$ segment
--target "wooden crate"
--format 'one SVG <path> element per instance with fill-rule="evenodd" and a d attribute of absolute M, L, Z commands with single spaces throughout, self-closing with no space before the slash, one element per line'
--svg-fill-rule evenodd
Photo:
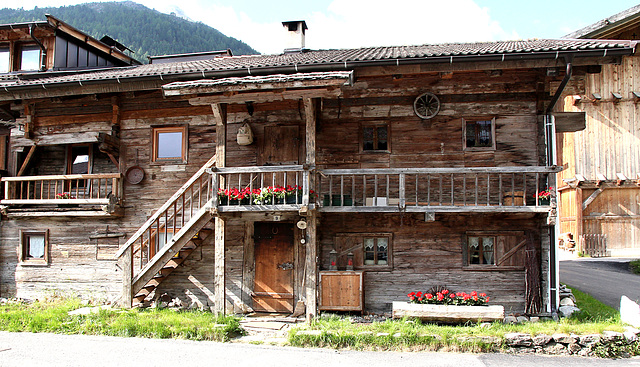
<path fill-rule="evenodd" d="M 320 288 L 319 310 L 346 311 L 358 311 L 362 312 L 364 308 L 363 271 L 323 271 L 319 272 Z"/>

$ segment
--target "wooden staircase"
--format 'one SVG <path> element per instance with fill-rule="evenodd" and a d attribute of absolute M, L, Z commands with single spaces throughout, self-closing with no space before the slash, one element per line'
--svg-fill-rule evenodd
<path fill-rule="evenodd" d="M 176 252 L 178 253 L 169 259 L 151 279 L 147 281 L 145 285 L 141 287 L 133 297 L 133 306 L 142 305 L 147 297 L 165 280 L 166 280 L 173 271 L 188 258 L 189 255 L 208 238 L 214 233 L 213 229 L 205 228 L 201 228 L 196 235 L 187 240 L 185 245 Z M 134 282 L 133 289 L 138 289 L 138 285 L 142 283 L 148 277 L 143 277 L 141 273 L 138 278 Z M 147 272 L 148 275 L 153 273 Z M 160 260 L 158 263 L 162 263 Z"/>
<path fill-rule="evenodd" d="M 214 197 L 217 197 L 217 190 L 213 190 L 211 175 L 205 172 L 215 164 L 215 155 L 197 172 L 153 215 L 138 230 L 120 249 L 116 254 L 117 259 L 123 258 L 125 282 L 121 304 L 126 307 L 142 304 L 173 271 L 184 262 L 193 251 L 205 241 L 213 235 L 213 230 L 206 227 L 213 218 L 211 207 Z M 171 233 L 173 237 L 165 241 Z M 131 268 L 129 273 L 126 268 Z"/>

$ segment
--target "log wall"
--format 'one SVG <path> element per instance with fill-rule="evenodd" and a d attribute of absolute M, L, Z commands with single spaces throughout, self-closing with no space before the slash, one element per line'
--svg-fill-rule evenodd
<path fill-rule="evenodd" d="M 543 164 L 543 135 L 538 121 L 546 78 L 542 72 L 522 70 L 498 73 L 464 72 L 442 75 L 438 73 L 377 76 L 364 72 L 353 87 L 345 87 L 341 98 L 323 100 L 317 124 L 317 161 L 320 168 L 451 167 L 529 165 Z M 210 106 L 191 106 L 186 99 L 163 98 L 160 92 L 121 93 L 115 103 L 111 95 L 36 100 L 35 135 L 91 131 L 110 132 L 116 120 L 121 134 L 120 173 L 137 164 L 145 170 L 145 179 L 138 185 L 124 184 L 124 217 L 89 220 L 37 218 L 2 221 L 2 275 L 0 291 L 3 295 L 32 296 L 55 284 L 58 290 L 84 293 L 83 289 L 102 289 L 110 297 L 120 292 L 121 273 L 115 261 L 97 262 L 89 235 L 108 228 L 125 233 L 120 245 L 197 170 L 214 154 L 216 137 L 213 115 Z M 366 273 L 366 310 L 387 312 L 393 300 L 403 300 L 408 289 L 445 284 L 462 291 L 475 289 L 487 292 L 496 303 L 505 304 L 508 310 L 519 313 L 524 307 L 524 270 L 494 271 L 469 271 L 462 267 L 462 240 L 467 230 L 504 230 L 519 228 L 534 231 L 538 242 L 542 242 L 539 225 L 544 219 L 540 217 L 465 215 L 437 215 L 436 222 L 426 222 L 418 215 L 365 215 L 324 214 L 318 223 L 321 251 L 327 252 L 336 232 L 383 231 L 394 233 L 393 247 L 394 265 L 391 271 Z M 265 131 L 280 127 L 298 127 L 298 142 L 304 142 L 304 108 L 301 101 L 284 100 L 271 103 L 255 103 L 252 117 L 243 104 L 229 105 L 227 111 L 227 166 L 253 166 L 269 160 L 260 155 L 266 150 Z M 251 308 L 252 274 L 254 264 L 252 232 L 253 222 L 274 220 L 271 215 L 238 215 L 227 218 L 226 277 L 227 309 L 242 312 Z M 158 288 L 158 293 L 167 293 L 190 304 L 206 307 L 213 303 L 214 247 L 212 240 L 203 245 Z M 188 164 L 151 164 L 151 126 L 188 125 Z M 16 253 L 19 228 L 51 228 L 51 264 L 44 268 L 18 266 Z M 479 152 L 463 151 L 462 118 L 495 118 L 497 149 Z M 360 152 L 359 140 L 361 123 L 384 122 L 389 124 L 391 153 Z M 412 104 L 415 97 L 425 91 L 432 91 L 442 100 L 441 112 L 434 119 L 424 121 L 414 115 Z M 296 245 L 295 298 L 303 299 L 305 247 Z M 255 135 L 254 144 L 240 147 L 235 141 L 237 130 L 244 122 L 249 122 Z M 46 162 L 53 168 L 61 153 L 52 152 L 49 163 L 42 159 L 34 168 L 41 170 Z M 298 162 L 304 162 L 304 144 L 297 144 Z M 294 223 L 301 217 L 294 215 L 282 219 Z M 70 248 L 74 249 L 67 258 L 62 253 Z M 13 140 L 19 141 L 19 133 L 14 131 Z M 327 262 L 322 254 L 319 262 Z"/>

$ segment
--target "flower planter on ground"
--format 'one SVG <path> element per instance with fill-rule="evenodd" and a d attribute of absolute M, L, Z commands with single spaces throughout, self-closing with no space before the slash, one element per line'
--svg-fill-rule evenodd
<path fill-rule="evenodd" d="M 428 321 L 452 323 L 472 321 L 477 322 L 485 322 L 500 321 L 504 319 L 504 307 L 499 305 L 487 306 L 446 305 L 426 304 L 421 304 L 393 301 L 393 318 L 399 318 L 408 317 L 417 318 L 424 321 Z"/>

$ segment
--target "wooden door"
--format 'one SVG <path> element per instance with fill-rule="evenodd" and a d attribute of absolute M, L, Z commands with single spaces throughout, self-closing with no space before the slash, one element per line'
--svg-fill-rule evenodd
<path fill-rule="evenodd" d="M 299 150 L 299 131 L 298 126 L 266 126 L 264 132 L 264 141 L 262 147 L 260 165 L 293 165 L 298 164 Z"/>
<path fill-rule="evenodd" d="M 293 312 L 294 297 L 293 293 L 294 267 L 293 244 L 294 240 L 293 233 L 293 225 L 289 223 L 255 223 L 255 267 L 253 307 L 257 312 L 271 312 L 288 313 Z"/>

